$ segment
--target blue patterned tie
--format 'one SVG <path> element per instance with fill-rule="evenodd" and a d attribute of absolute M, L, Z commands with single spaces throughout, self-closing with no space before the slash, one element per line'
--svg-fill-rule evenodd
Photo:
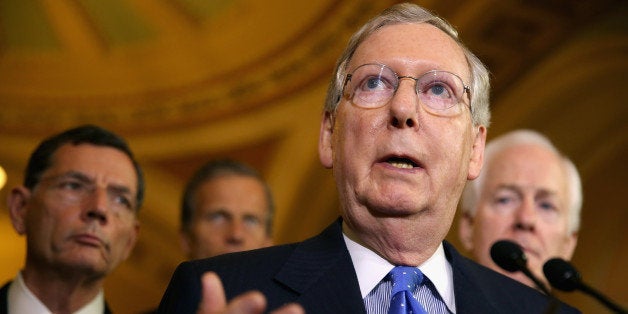
<path fill-rule="evenodd" d="M 423 280 L 423 275 L 419 269 L 415 267 L 402 266 L 398 266 L 393 268 L 389 274 L 392 282 L 392 294 L 391 302 L 388 314 L 427 314 L 426 310 L 420 305 L 417 299 L 413 297 L 412 293 Z"/>

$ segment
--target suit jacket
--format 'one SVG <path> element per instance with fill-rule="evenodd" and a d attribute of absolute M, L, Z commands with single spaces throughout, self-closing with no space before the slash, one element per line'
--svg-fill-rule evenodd
<path fill-rule="evenodd" d="M 8 314 L 8 292 L 11 281 L 7 282 L 1 289 L 0 287 L 0 314 Z M 105 304 L 104 314 L 111 314 L 111 311 L 106 301 Z"/>
<path fill-rule="evenodd" d="M 8 312 L 8 292 L 11 281 L 7 282 L 1 289 L 0 287 L 0 314 L 7 314 Z"/>
<path fill-rule="evenodd" d="M 159 313 L 196 313 L 201 294 L 201 275 L 207 271 L 214 271 L 221 277 L 227 300 L 250 290 L 259 290 L 267 297 L 268 312 L 287 303 L 296 302 L 302 305 L 307 313 L 366 313 L 354 268 L 342 235 L 340 219 L 318 235 L 302 242 L 244 252 L 228 254 L 208 259 L 184 262 L 178 266 L 160 303 Z M 449 243 L 444 242 L 445 254 L 452 267 L 457 313 L 545 313 L 549 305 L 549 298 L 537 291 L 461 256 Z M 578 313 L 580 312 L 561 303 L 560 313 Z"/>

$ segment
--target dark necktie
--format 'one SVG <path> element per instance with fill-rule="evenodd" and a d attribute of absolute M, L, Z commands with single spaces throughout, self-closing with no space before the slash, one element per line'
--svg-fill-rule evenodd
<path fill-rule="evenodd" d="M 388 314 L 427 314 L 426 310 L 419 303 L 412 293 L 423 280 L 423 275 L 419 269 L 415 267 L 402 266 L 398 266 L 393 268 L 389 274 L 392 282 L 391 302 Z"/>

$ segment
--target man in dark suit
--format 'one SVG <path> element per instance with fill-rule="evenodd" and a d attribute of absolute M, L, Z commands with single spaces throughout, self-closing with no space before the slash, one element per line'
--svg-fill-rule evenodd
<path fill-rule="evenodd" d="M 211 257 L 222 254 L 266 247 L 272 245 L 272 224 L 274 208 L 272 193 L 268 184 L 257 170 L 239 161 L 227 159 L 211 160 L 197 169 L 186 185 L 183 194 L 181 205 L 181 223 L 180 234 L 182 246 L 189 259 L 198 259 Z"/>
<path fill-rule="evenodd" d="M 450 227 L 465 183 L 477 177 L 482 167 L 484 145 L 489 121 L 489 82 L 487 68 L 459 41 L 456 31 L 445 21 L 414 4 L 400 4 L 390 8 L 364 25 L 352 38 L 338 62 L 328 91 L 319 140 L 319 155 L 323 166 L 333 169 L 341 204 L 341 218 L 317 236 L 303 242 L 185 263 L 176 270 L 161 302 L 161 313 L 214 313 L 261 313 L 267 309 L 287 313 L 387 313 L 393 310 L 406 313 L 404 308 L 411 308 L 416 313 L 542 313 L 554 304 L 543 294 L 461 257 L 452 246 L 443 241 Z M 563 307 L 564 312 L 578 312 L 571 308 Z M 398 286 L 400 276 L 406 283 Z"/>
<path fill-rule="evenodd" d="M 111 313 L 104 299 L 103 284 L 106 276 L 128 257 L 136 242 L 139 230 L 137 214 L 143 199 L 144 184 L 142 172 L 126 142 L 120 137 L 100 127 L 87 125 L 71 129 L 44 140 L 31 155 L 25 173 L 24 184 L 12 189 L 8 198 L 8 206 L 13 227 L 21 235 L 26 237 L 26 258 L 24 267 L 11 282 L 4 285 L 0 291 L 0 313 Z"/>

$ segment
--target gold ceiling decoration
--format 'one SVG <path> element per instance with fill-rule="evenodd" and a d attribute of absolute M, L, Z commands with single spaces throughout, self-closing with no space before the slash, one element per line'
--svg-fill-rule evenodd
<path fill-rule="evenodd" d="M 317 232 L 339 214 L 333 175 L 318 162 L 317 145 L 321 109 L 334 64 L 355 28 L 396 0 L 324 0 L 316 1 L 266 0 L 1 0 L 0 5 L 0 165 L 6 170 L 7 184 L 0 192 L 4 199 L 12 186 L 19 185 L 28 154 L 44 136 L 78 123 L 98 123 L 126 137 L 146 172 L 146 202 L 140 213 L 141 236 L 133 255 L 114 272 L 106 283 L 107 299 L 118 313 L 136 313 L 156 306 L 175 266 L 184 258 L 178 242 L 178 209 L 182 187 L 194 169 L 212 157 L 234 157 L 257 167 L 269 181 L 276 199 L 275 242 L 282 243 L 300 240 Z M 627 294 L 628 235 L 623 224 L 628 218 L 624 197 L 628 190 L 628 105 L 628 2 L 620 0 L 473 0 L 428 0 L 416 2 L 438 13 L 459 29 L 463 41 L 488 65 L 492 75 L 492 121 L 488 139 L 514 128 L 531 128 L 547 134 L 576 164 L 582 173 L 585 194 L 581 235 L 574 260 L 589 282 L 618 301 Z M 11 279 L 22 264 L 24 241 L 13 232 L 3 201 L 0 205 L 0 279 Z M 560 296 L 589 314 L 604 311 L 597 302 L 576 294 Z M 457 245 L 455 222 L 448 239 Z"/>

